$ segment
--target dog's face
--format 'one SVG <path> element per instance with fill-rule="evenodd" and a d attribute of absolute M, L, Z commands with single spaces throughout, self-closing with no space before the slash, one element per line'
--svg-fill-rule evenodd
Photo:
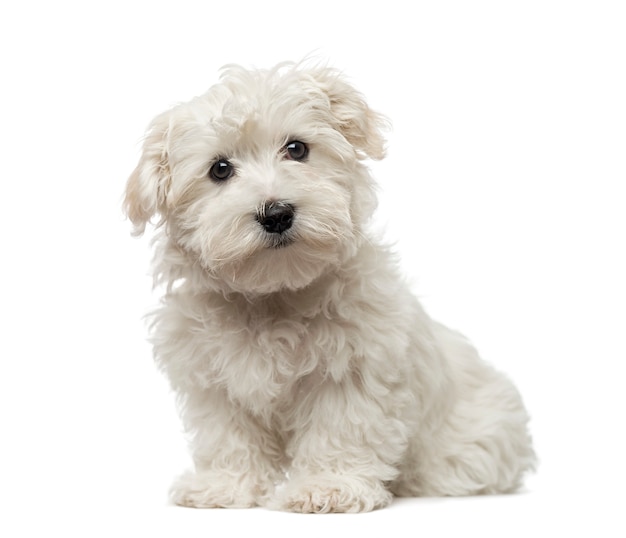
<path fill-rule="evenodd" d="M 249 71 L 234 67 L 225 70 L 220 83 L 208 92 L 155 118 L 147 134 L 140 162 L 128 181 L 125 208 L 139 234 L 151 217 L 159 213 L 169 244 L 220 290 L 256 294 L 302 288 L 355 253 L 361 237 L 362 225 L 374 210 L 375 200 L 371 178 L 361 162 L 365 157 L 382 158 L 384 142 L 379 130 L 384 121 L 367 107 L 361 96 L 332 70 L 324 68 L 305 69 L 287 65 L 268 71 Z"/>

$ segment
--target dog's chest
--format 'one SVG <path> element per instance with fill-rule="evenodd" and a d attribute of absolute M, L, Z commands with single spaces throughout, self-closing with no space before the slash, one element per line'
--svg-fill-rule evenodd
<path fill-rule="evenodd" d="M 278 409 L 295 398 L 311 384 L 312 380 L 328 375 L 341 376 L 340 370 L 346 369 L 354 350 L 350 342 L 349 332 L 342 324 L 320 316 L 310 318 L 280 315 L 253 315 L 222 318 L 216 321 L 220 328 L 212 347 L 215 353 L 210 357 L 212 381 L 226 388 L 230 397 L 252 411 L 265 412 L 266 408 Z"/>

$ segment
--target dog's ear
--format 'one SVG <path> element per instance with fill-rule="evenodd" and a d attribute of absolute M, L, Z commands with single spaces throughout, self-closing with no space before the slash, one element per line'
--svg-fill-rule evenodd
<path fill-rule="evenodd" d="M 383 116 L 370 109 L 362 95 L 341 77 L 340 73 L 331 68 L 321 68 L 314 70 L 313 76 L 322 90 L 329 98 L 331 114 L 335 123 L 334 127 L 352 144 L 360 158 L 368 157 L 379 160 L 385 157 L 385 140 L 381 131 L 389 129 L 389 121 Z"/>
<path fill-rule="evenodd" d="M 151 123 L 144 138 L 142 153 L 138 164 L 128 180 L 123 205 L 125 213 L 134 225 L 133 235 L 141 235 L 144 231 L 146 225 L 155 214 L 162 213 L 165 207 L 166 191 L 170 182 L 170 169 L 168 159 L 168 142 L 170 127 L 170 111 L 157 116 Z"/>

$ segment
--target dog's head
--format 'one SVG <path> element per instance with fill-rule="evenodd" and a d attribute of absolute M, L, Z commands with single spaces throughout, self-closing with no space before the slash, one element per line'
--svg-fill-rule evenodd
<path fill-rule="evenodd" d="M 178 253 L 168 258 L 201 269 L 204 280 L 220 290 L 259 294 L 303 287 L 353 255 L 361 239 L 362 226 L 375 208 L 374 184 L 361 161 L 366 158 L 382 159 L 385 145 L 380 131 L 385 119 L 371 111 L 363 99 L 336 71 L 324 67 L 304 68 L 287 63 L 269 71 L 250 71 L 237 67 L 225 68 L 220 82 L 203 95 L 163 113 L 153 120 L 146 136 L 140 161 L 128 181 L 124 206 L 139 235 L 152 217 L 159 214 L 168 247 Z"/>

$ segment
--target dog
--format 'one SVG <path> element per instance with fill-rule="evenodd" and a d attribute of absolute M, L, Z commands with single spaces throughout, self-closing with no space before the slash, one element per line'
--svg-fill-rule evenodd
<path fill-rule="evenodd" d="M 364 161 L 384 158 L 386 119 L 369 108 L 363 96 L 335 68 L 303 63 L 287 63 L 265 70 L 225 66 L 219 81 L 204 94 L 156 116 L 147 130 L 139 163 L 127 182 L 123 207 L 138 236 L 155 217 L 155 283 L 165 289 L 160 308 L 151 316 L 151 337 L 156 361 L 178 398 L 194 467 L 175 481 L 170 494 L 175 504 L 193 507 L 265 507 L 298 512 L 364 512 L 387 506 L 394 496 L 456 496 L 513 492 L 535 465 L 527 413 L 515 385 L 480 359 L 469 341 L 427 316 L 401 275 L 394 255 L 370 230 L 369 222 L 376 206 L 375 183 Z"/>

